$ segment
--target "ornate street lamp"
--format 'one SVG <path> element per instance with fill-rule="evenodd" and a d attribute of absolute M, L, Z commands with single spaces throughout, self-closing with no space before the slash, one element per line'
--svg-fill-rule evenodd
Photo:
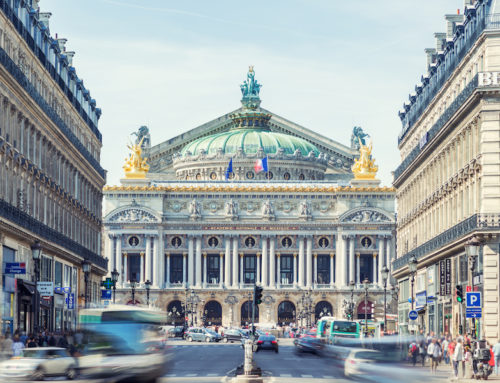
<path fill-rule="evenodd" d="M 384 287 L 384 333 L 388 332 L 387 331 L 387 304 L 386 300 L 387 282 L 389 275 L 390 271 L 386 265 L 384 265 L 381 271 L 382 279 Z"/>
<path fill-rule="evenodd" d="M 84 294 L 85 300 L 85 308 L 88 308 L 89 304 L 88 299 L 89 299 L 88 294 L 88 289 L 89 277 L 91 268 L 91 264 L 89 261 L 85 260 L 82 263 L 82 267 L 84 274 L 85 290 Z"/>
<path fill-rule="evenodd" d="M 148 280 L 146 280 L 145 283 L 146 292 L 147 302 L 147 306 L 149 306 L 150 289 L 151 287 L 152 282 Z"/>
<path fill-rule="evenodd" d="M 366 338 L 368 334 L 367 319 L 367 300 L 368 290 L 370 282 L 367 278 L 365 278 L 362 283 L 363 283 L 365 293 L 364 300 L 364 308 L 365 326 L 365 336 Z"/>
<path fill-rule="evenodd" d="M 414 256 L 413 255 L 409 261 L 408 265 L 411 278 L 411 308 L 413 311 L 414 307 L 414 298 L 413 298 L 415 274 L 416 274 L 418 265 L 418 261 L 416 257 Z"/>
<path fill-rule="evenodd" d="M 130 282 L 131 290 L 132 300 L 132 304 L 135 305 L 135 293 L 136 283 L 137 283 L 135 279 L 132 279 Z"/>
<path fill-rule="evenodd" d="M 116 291 L 116 284 L 118 280 L 119 276 L 119 272 L 115 268 L 111 273 L 111 275 L 113 283 L 113 303 L 115 303 Z"/>
<path fill-rule="evenodd" d="M 32 257 L 34 261 L 35 271 L 35 305 L 34 312 L 35 310 L 34 321 L 34 331 L 38 333 L 39 321 L 39 303 L 40 299 L 38 289 L 38 284 L 40 277 L 40 269 L 39 265 L 41 257 L 42 252 L 42 248 L 39 241 L 37 239 L 31 246 Z"/>
<path fill-rule="evenodd" d="M 474 291 L 474 275 L 473 275 L 475 268 L 476 262 L 479 255 L 480 246 L 480 242 L 475 237 L 471 237 L 465 244 L 465 252 L 468 260 L 470 271 L 470 275 L 469 279 L 471 288 L 471 291 Z M 472 321 L 472 336 L 475 340 L 476 336 L 476 329 L 475 318 L 472 318 L 471 323 Z"/>
<path fill-rule="evenodd" d="M 354 295 L 355 283 L 352 279 L 349 284 L 349 289 L 351 293 L 350 300 L 350 305 L 349 310 L 350 320 L 353 320 L 354 312 Z"/>

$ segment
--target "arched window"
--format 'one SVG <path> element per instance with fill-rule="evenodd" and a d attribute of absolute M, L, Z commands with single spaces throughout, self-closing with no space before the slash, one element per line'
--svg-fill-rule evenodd
<path fill-rule="evenodd" d="M 250 325 L 251 325 L 252 319 L 252 311 L 253 301 L 249 300 L 248 300 L 242 304 L 241 309 L 241 326 Z M 259 323 L 259 307 L 257 304 L 255 307 L 255 323 Z"/>
<path fill-rule="evenodd" d="M 315 321 L 317 322 L 321 317 L 326 316 L 333 316 L 333 310 L 332 306 L 329 302 L 325 301 L 321 301 L 316 304 L 315 311 Z"/>
<path fill-rule="evenodd" d="M 173 325 L 180 326 L 184 325 L 185 318 L 185 314 L 183 306 L 181 301 L 177 300 L 173 300 L 175 301 L 170 302 L 167 307 L 167 323 Z"/>
<path fill-rule="evenodd" d="M 292 302 L 288 301 L 284 301 L 279 304 L 278 309 L 278 324 L 281 325 L 288 325 L 296 321 L 296 311 L 295 306 Z"/>
<path fill-rule="evenodd" d="M 202 312 L 203 317 L 202 319 L 205 325 L 222 325 L 222 307 L 220 303 L 216 301 L 210 301 L 205 304 L 203 314 Z"/>

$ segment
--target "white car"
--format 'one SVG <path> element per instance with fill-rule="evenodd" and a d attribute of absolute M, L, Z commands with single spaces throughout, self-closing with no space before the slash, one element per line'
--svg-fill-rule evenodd
<path fill-rule="evenodd" d="M 77 375 L 76 367 L 77 363 L 74 357 L 70 357 L 65 348 L 51 347 L 42 347 L 38 348 L 28 348 L 24 349 L 21 356 L 17 356 L 0 363 L 0 380 L 27 379 L 38 380 L 42 380 L 46 377 L 51 376 L 65 376 L 69 379 L 74 379 Z"/>

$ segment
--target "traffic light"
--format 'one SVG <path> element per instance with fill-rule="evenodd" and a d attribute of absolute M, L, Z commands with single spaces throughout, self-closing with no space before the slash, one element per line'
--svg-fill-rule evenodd
<path fill-rule="evenodd" d="M 456 298 L 458 303 L 462 303 L 463 301 L 463 287 L 460 285 L 456 285 Z"/>
<path fill-rule="evenodd" d="M 255 304 L 258 305 L 262 303 L 263 292 L 263 288 L 259 286 L 255 285 L 254 288 L 254 290 Z"/>

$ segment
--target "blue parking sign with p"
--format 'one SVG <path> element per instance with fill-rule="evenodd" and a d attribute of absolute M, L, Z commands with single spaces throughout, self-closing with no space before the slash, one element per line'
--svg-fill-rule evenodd
<path fill-rule="evenodd" d="M 481 293 L 479 292 L 467 292 L 466 295 L 466 307 L 481 307 Z"/>

